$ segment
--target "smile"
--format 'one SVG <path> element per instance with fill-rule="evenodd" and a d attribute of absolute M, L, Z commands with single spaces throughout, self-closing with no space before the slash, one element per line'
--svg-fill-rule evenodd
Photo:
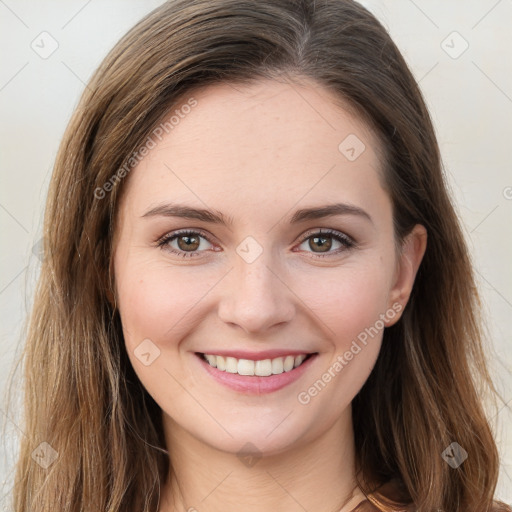
<path fill-rule="evenodd" d="M 256 376 L 263 377 L 280 374 L 284 372 L 288 372 L 302 365 L 305 360 L 309 358 L 312 354 L 290 355 L 268 359 L 256 360 L 242 359 L 238 359 L 234 357 L 225 357 L 220 355 L 208 354 L 201 354 L 204 360 L 212 367 L 220 371 L 235 374 L 246 376 Z"/>
<path fill-rule="evenodd" d="M 226 353 L 220 354 L 195 352 L 195 358 L 208 376 L 223 386 L 240 393 L 252 395 L 260 395 L 277 391 L 297 381 L 311 366 L 319 356 L 319 352 L 309 353 L 301 353 L 297 351 L 270 350 L 260 353 L 247 351 L 236 353 Z"/>

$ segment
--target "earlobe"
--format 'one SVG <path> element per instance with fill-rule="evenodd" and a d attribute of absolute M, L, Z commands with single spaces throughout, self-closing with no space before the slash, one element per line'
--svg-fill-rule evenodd
<path fill-rule="evenodd" d="M 395 282 L 390 292 L 388 307 L 397 309 L 397 305 L 400 304 L 399 314 L 393 317 L 394 318 L 385 324 L 387 328 L 398 321 L 408 301 L 413 288 L 414 282 L 420 265 L 426 250 L 427 240 L 427 230 L 423 225 L 417 224 L 409 234 L 404 238 L 399 259 L 397 263 L 397 269 Z"/>

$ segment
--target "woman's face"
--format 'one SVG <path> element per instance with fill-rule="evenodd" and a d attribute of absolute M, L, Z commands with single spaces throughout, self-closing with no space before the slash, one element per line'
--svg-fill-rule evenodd
<path fill-rule="evenodd" d="M 330 92 L 309 82 L 289 84 L 262 80 L 250 86 L 215 85 L 195 93 L 174 110 L 168 124 L 152 134 L 145 157 L 130 174 L 118 213 L 114 262 L 117 298 L 127 351 L 139 379 L 164 412 L 164 424 L 222 450 L 236 452 L 248 443 L 261 452 L 276 453 L 316 438 L 350 417 L 350 403 L 370 374 L 379 352 L 383 329 L 397 321 L 409 295 L 424 248 L 424 237 L 411 238 L 401 258 L 395 252 L 391 202 L 378 177 L 382 171 L 376 136 L 361 122 L 335 104 Z"/>

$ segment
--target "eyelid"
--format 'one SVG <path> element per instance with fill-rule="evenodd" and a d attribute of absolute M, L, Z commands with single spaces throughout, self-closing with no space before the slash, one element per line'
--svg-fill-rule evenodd
<path fill-rule="evenodd" d="M 180 235 L 195 234 L 199 235 L 206 239 L 209 243 L 213 243 L 211 239 L 209 234 L 199 228 L 185 228 L 171 231 L 158 238 L 155 242 L 157 245 L 164 242 L 169 241 L 169 239 L 174 239 Z"/>
<path fill-rule="evenodd" d="M 314 235 L 330 235 L 336 238 L 340 238 L 347 242 L 351 244 L 356 245 L 356 241 L 350 236 L 343 232 L 334 229 L 328 228 L 314 228 L 305 232 L 301 237 L 301 244 L 306 240 Z"/>

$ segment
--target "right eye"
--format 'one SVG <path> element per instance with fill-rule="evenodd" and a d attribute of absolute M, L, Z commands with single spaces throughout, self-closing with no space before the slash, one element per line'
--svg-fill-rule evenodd
<path fill-rule="evenodd" d="M 211 245 L 211 243 L 205 234 L 197 231 L 187 230 L 180 230 L 174 232 L 168 233 L 157 242 L 158 247 L 183 257 L 192 257 L 200 255 L 200 253 L 208 249 L 208 247 L 205 248 L 202 240 L 206 240 L 206 243 Z"/>

